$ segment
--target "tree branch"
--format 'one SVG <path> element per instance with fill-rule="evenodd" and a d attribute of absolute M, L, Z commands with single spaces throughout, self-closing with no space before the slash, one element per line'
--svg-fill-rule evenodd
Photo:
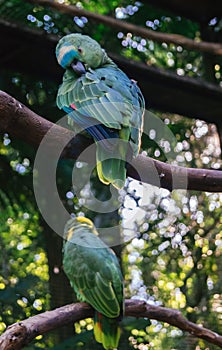
<path fill-rule="evenodd" d="M 72 322 L 76 322 L 84 318 L 93 317 L 94 312 L 91 306 L 85 303 L 77 303 L 60 307 L 54 310 L 45 312 L 9 326 L 6 330 L 0 337 L 0 350 L 19 350 L 29 343 L 37 336 L 43 334 Z M 191 322 L 182 316 L 181 312 L 175 309 L 166 308 L 147 304 L 146 302 L 138 300 L 126 300 L 125 305 L 125 316 L 145 317 L 163 322 L 165 322 L 182 330 L 190 333 L 194 336 L 201 338 L 222 348 L 222 336 L 208 329 Z"/>
<path fill-rule="evenodd" d="M 81 160 L 91 163 L 95 157 L 95 149 L 90 154 L 82 156 L 82 152 L 94 142 L 90 139 L 82 135 L 74 135 L 71 131 L 58 125 L 54 124 L 38 115 L 9 95 L 0 90 L 0 133 L 8 132 L 10 135 L 36 147 L 39 146 L 44 136 L 47 134 L 47 152 L 53 155 L 56 145 L 64 145 L 64 149 L 60 157 L 76 159 L 81 155 Z M 186 168 L 172 165 L 155 160 L 151 158 L 140 155 L 133 159 L 127 170 L 127 175 L 142 182 L 171 190 L 176 189 L 183 189 L 214 192 L 222 192 L 222 172 L 214 170 Z"/>
<path fill-rule="evenodd" d="M 31 317 L 23 321 L 14 324 L 8 327 L 6 331 L 4 332 L 0 338 L 0 350 L 19 350 L 32 341 L 37 335 L 43 334 L 72 322 L 76 322 L 82 319 L 93 316 L 93 310 L 88 304 L 84 303 L 78 303 L 76 304 L 72 304 L 61 307 L 54 310 L 45 312 L 41 314 Z"/>
<path fill-rule="evenodd" d="M 222 45 L 217 43 L 207 42 L 203 41 L 199 42 L 177 34 L 171 34 L 158 32 L 151 30 L 120 20 L 113 18 L 109 16 L 103 15 L 85 10 L 76 6 L 60 4 L 61 3 L 49 0 L 26 0 L 29 2 L 40 5 L 44 6 L 48 6 L 57 10 L 62 13 L 65 13 L 71 15 L 84 16 L 97 22 L 102 23 L 108 26 L 116 29 L 118 28 L 132 33 L 157 42 L 164 43 L 172 43 L 176 45 L 180 45 L 187 49 L 192 50 L 196 50 L 202 52 L 206 52 L 217 55 L 222 55 Z"/>

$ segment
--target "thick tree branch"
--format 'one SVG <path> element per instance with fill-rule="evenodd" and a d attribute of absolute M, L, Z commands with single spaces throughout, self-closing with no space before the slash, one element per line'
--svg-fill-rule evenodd
<path fill-rule="evenodd" d="M 77 303 L 64 306 L 54 310 L 45 312 L 9 326 L 5 332 L 0 336 L 0 350 L 19 350 L 29 343 L 37 336 L 48 332 L 69 323 L 78 321 L 85 318 L 93 317 L 94 311 L 87 303 Z M 126 300 L 125 316 L 145 317 L 163 322 L 165 322 L 182 330 L 190 333 L 195 336 L 203 339 L 222 348 L 222 336 L 208 329 L 191 322 L 182 316 L 181 312 L 175 309 L 171 309 L 147 304 L 146 302 L 138 300 Z"/>
<path fill-rule="evenodd" d="M 73 140 L 74 135 L 71 130 L 64 128 L 49 121 L 36 114 L 24 105 L 6 93 L 0 90 L 0 133 L 7 132 L 13 137 L 17 138 L 35 147 L 39 146 L 44 136 L 47 134 L 48 150 L 50 154 L 53 154 L 55 149 L 55 145 L 62 143 L 66 144 L 62 157 L 76 159 L 92 141 L 82 136 L 76 135 Z M 70 141 L 67 145 L 67 140 L 72 140 Z"/>
<path fill-rule="evenodd" d="M 159 42 L 172 43 L 176 45 L 180 45 L 187 49 L 200 51 L 218 55 L 222 55 L 222 45 L 217 43 L 207 42 L 203 41 L 199 42 L 177 34 L 171 34 L 158 32 L 151 30 L 120 20 L 107 16 L 85 10 L 78 7 L 77 6 L 60 4 L 59 2 L 48 0 L 26 0 L 29 2 L 40 5 L 48 6 L 57 10 L 63 13 L 71 15 L 84 16 L 95 21 L 95 22 L 102 23 L 110 27 L 117 29 L 121 29 L 127 32 L 132 32 L 132 33 L 154 41 Z"/>
<path fill-rule="evenodd" d="M 38 335 L 43 334 L 72 322 L 76 322 L 82 319 L 93 316 L 93 310 L 88 304 L 84 303 L 77 303 L 64 306 L 60 308 L 37 315 L 29 318 L 25 320 L 14 324 L 8 327 L 7 329 L 0 338 L 0 350 L 19 350 L 29 343 Z"/>
<path fill-rule="evenodd" d="M 83 154 L 80 159 L 88 162 L 92 162 L 96 152 L 93 148 L 90 153 L 85 155 L 83 151 L 92 144 L 92 140 L 82 135 L 75 136 L 71 131 L 58 125 L 54 124 L 38 115 L 9 95 L 0 90 L 0 133 L 8 132 L 11 137 L 15 137 L 36 147 L 39 146 L 44 136 L 47 134 L 47 150 L 50 154 L 54 153 L 57 145 L 64 145 L 64 149 L 62 153 L 61 157 L 66 158 L 71 158 L 76 159 Z M 166 188 L 170 190 L 175 189 L 183 189 L 216 192 L 222 192 L 222 172 L 214 170 L 185 168 L 164 163 L 142 155 L 133 159 L 127 170 L 127 175 L 137 180 L 160 187 Z"/>

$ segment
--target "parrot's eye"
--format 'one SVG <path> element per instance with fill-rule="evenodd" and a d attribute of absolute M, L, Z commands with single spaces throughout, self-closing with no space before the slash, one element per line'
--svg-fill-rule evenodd
<path fill-rule="evenodd" d="M 79 46 L 78 48 L 78 52 L 81 53 L 82 53 L 82 50 Z"/>

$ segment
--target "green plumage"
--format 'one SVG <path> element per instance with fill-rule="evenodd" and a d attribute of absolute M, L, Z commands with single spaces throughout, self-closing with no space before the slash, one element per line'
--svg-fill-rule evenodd
<path fill-rule="evenodd" d="M 119 188 L 123 187 L 126 176 L 126 170 L 125 163 L 128 157 L 132 155 L 136 156 L 139 151 L 143 124 L 144 102 L 142 94 L 135 81 L 129 79 L 107 55 L 96 41 L 87 36 L 79 34 L 71 34 L 62 38 L 57 45 L 56 52 L 57 59 L 59 63 L 66 71 L 63 78 L 63 82 L 59 88 L 57 98 L 57 106 L 67 112 L 75 122 L 92 135 L 97 144 L 97 170 L 100 180 L 106 184 L 112 183 L 115 187 Z M 77 62 L 81 62 L 81 69 L 77 68 Z"/>
<path fill-rule="evenodd" d="M 94 324 L 94 329 L 95 339 L 102 344 L 105 349 L 115 349 L 118 345 L 120 334 L 120 330 L 118 324 L 118 320 L 120 320 L 123 310 L 123 280 L 118 260 L 112 250 L 102 242 L 92 222 L 88 219 L 81 217 L 69 220 L 65 228 L 65 235 L 67 239 L 64 244 L 64 255 L 63 262 L 64 270 L 70 282 L 76 293 L 79 300 L 88 302 L 96 310 Z"/>

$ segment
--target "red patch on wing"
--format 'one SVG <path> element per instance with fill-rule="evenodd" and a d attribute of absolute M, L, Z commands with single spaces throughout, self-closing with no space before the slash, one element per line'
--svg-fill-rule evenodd
<path fill-rule="evenodd" d="M 75 104 L 73 103 L 69 106 L 73 109 L 76 110 L 77 108 Z"/>
<path fill-rule="evenodd" d="M 98 312 L 98 326 L 102 332 L 102 325 L 101 321 L 103 316 L 102 315 L 102 314 Z"/>

